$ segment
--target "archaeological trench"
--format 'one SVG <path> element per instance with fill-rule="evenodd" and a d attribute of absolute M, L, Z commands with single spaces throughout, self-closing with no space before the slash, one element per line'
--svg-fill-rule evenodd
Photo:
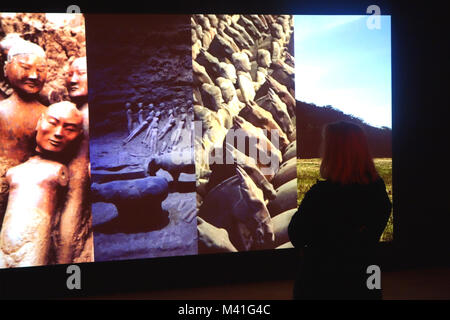
<path fill-rule="evenodd" d="M 153 16 L 150 20 L 148 15 L 100 15 L 88 21 L 87 38 L 90 78 L 89 97 L 91 129 L 90 143 L 91 151 L 92 208 L 95 252 L 95 261 L 103 261 L 197 254 L 196 206 L 195 199 L 195 171 L 193 161 L 193 127 L 192 90 L 190 27 L 187 16 Z M 170 161 L 174 158 L 182 159 L 179 164 Z"/>

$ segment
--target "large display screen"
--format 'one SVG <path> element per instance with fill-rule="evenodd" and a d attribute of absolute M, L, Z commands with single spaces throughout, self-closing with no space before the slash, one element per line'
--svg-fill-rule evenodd
<path fill-rule="evenodd" d="M 385 181 L 392 201 L 391 100 L 390 93 L 390 17 L 381 17 L 381 28 L 370 28 L 366 23 L 367 16 L 308 16 L 240 14 L 152 15 L 109 15 L 2 13 L 0 17 L 1 68 L 6 71 L 0 75 L 0 268 L 8 268 L 62 264 L 291 248 L 287 227 L 305 193 L 318 178 L 320 130 L 327 123 L 343 119 L 355 122 L 365 129 L 378 171 Z M 381 239 L 392 240 L 392 219 Z"/>

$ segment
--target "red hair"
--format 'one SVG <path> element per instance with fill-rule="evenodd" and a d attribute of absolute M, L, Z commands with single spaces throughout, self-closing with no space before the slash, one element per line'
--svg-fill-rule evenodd
<path fill-rule="evenodd" d="M 320 169 L 320 173 L 323 178 L 337 183 L 346 184 L 356 183 L 361 184 L 367 184 L 378 179 L 379 177 L 374 164 L 372 156 L 370 154 L 366 137 L 362 128 L 355 124 L 343 121 L 332 123 L 325 126 L 323 131 L 322 158 Z"/>

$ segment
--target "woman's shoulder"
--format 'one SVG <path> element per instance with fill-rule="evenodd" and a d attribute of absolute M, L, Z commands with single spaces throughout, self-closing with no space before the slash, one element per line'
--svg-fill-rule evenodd
<path fill-rule="evenodd" d="M 384 180 L 380 177 L 378 177 L 378 179 L 373 182 L 373 183 L 379 187 L 386 187 Z"/>
<path fill-rule="evenodd" d="M 308 191 L 308 193 L 313 194 L 325 192 L 325 191 L 330 189 L 334 185 L 329 181 L 325 180 L 321 180 L 317 179 L 315 184 L 312 185 Z"/>
<path fill-rule="evenodd" d="M 316 183 L 311 186 L 308 192 L 313 194 L 331 191 L 346 190 L 361 190 L 374 189 L 381 190 L 385 191 L 386 187 L 384 180 L 382 178 L 378 178 L 378 179 L 368 184 L 363 185 L 361 184 L 356 184 L 344 185 L 328 180 L 316 180 Z"/>
<path fill-rule="evenodd" d="M 384 193 L 386 190 L 386 186 L 384 180 L 380 177 L 377 178 L 377 179 L 372 182 L 371 182 L 365 187 L 371 190 L 383 191 Z"/>

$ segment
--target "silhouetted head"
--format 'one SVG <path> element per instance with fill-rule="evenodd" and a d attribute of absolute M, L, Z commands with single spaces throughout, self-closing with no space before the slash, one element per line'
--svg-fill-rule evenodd
<path fill-rule="evenodd" d="M 343 121 L 332 123 L 325 126 L 323 131 L 322 154 L 322 160 L 320 170 L 321 175 L 324 179 L 343 184 L 349 184 L 353 183 L 366 184 L 376 180 L 380 177 L 377 172 L 372 158 L 370 154 L 366 137 L 362 128 L 355 124 Z"/>

